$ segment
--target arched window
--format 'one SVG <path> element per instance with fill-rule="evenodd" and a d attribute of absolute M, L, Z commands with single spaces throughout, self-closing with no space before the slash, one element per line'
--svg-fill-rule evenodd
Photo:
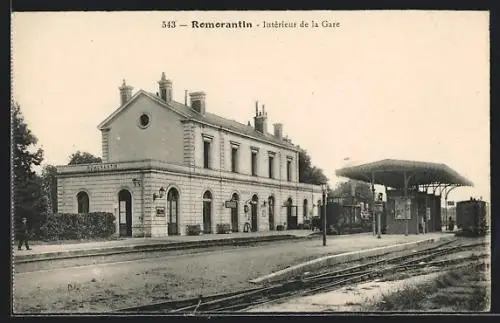
<path fill-rule="evenodd" d="M 254 232 L 258 231 L 258 197 L 256 194 L 252 196 L 251 209 L 251 231 Z"/>
<path fill-rule="evenodd" d="M 171 188 L 167 195 L 167 211 L 168 233 L 170 235 L 174 235 L 178 234 L 178 225 L 179 207 L 178 209 L 179 201 L 179 193 L 175 188 Z"/>
<path fill-rule="evenodd" d="M 212 212 L 211 214 L 212 208 L 212 195 L 210 191 L 206 191 L 203 196 L 203 229 L 204 233 L 208 233 L 206 234 L 212 233 Z"/>
<path fill-rule="evenodd" d="M 269 228 L 271 231 L 275 229 L 274 209 L 274 198 L 273 196 L 269 196 L 268 201 L 268 214 Z"/>
<path fill-rule="evenodd" d="M 203 199 L 206 200 L 212 200 L 212 195 L 210 191 L 206 191 L 203 196 Z"/>
<path fill-rule="evenodd" d="M 77 195 L 78 213 L 89 213 L 89 197 L 87 193 L 83 191 L 80 191 Z"/>
<path fill-rule="evenodd" d="M 231 200 L 234 201 L 236 201 L 236 206 L 237 207 L 229 209 L 231 210 L 231 224 L 232 232 L 238 232 L 239 230 L 239 205 L 239 197 L 237 193 L 234 193 L 232 196 Z"/>

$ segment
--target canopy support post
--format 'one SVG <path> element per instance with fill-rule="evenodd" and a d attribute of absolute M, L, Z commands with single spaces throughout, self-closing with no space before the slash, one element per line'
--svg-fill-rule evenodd
<path fill-rule="evenodd" d="M 456 188 L 460 186 L 459 185 L 453 186 L 449 185 L 451 186 L 449 190 L 447 192 L 445 187 L 445 214 L 447 225 L 449 225 L 448 220 L 447 210 L 448 202 L 448 196 L 451 191 Z"/>
<path fill-rule="evenodd" d="M 408 226 L 409 224 L 407 212 L 408 198 L 408 187 L 409 177 L 407 177 L 407 173 L 405 171 L 404 173 L 404 190 L 405 208 L 405 236 L 408 236 Z M 409 211 L 411 212 L 411 208 Z"/>
<path fill-rule="evenodd" d="M 376 234 L 376 230 L 375 207 L 375 191 L 374 182 L 375 178 L 374 176 L 374 172 L 371 172 L 371 178 L 372 196 L 372 232 L 373 236 L 377 235 Z"/>

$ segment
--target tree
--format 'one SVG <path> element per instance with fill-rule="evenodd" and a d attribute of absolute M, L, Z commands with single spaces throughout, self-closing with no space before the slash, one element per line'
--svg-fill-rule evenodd
<path fill-rule="evenodd" d="M 323 183 L 327 183 L 328 179 L 324 173 L 322 169 L 312 166 L 311 159 L 306 150 L 302 149 L 299 153 L 299 182 L 304 183 L 319 185 Z"/>
<path fill-rule="evenodd" d="M 44 192 L 47 197 L 48 209 L 53 213 L 57 213 L 57 176 L 56 178 L 57 171 L 56 167 L 52 165 L 45 165 L 42 170 L 42 184 Z"/>
<path fill-rule="evenodd" d="M 77 152 L 72 154 L 69 158 L 70 160 L 68 164 L 69 165 L 85 164 L 98 163 L 102 163 L 102 159 L 87 152 L 86 152 L 77 151 Z"/>
<path fill-rule="evenodd" d="M 353 201 L 352 190 L 354 185 L 354 202 L 357 203 L 361 202 L 371 204 L 373 200 L 372 192 L 370 184 L 361 181 L 347 180 L 349 181 L 338 184 L 336 188 L 328 194 L 329 196 L 338 197 L 342 204 L 351 205 Z"/>
<path fill-rule="evenodd" d="M 45 204 L 43 200 L 40 177 L 33 171 L 33 166 L 39 166 L 43 160 L 43 150 L 35 147 L 38 141 L 37 137 L 32 133 L 25 122 L 22 114 L 20 104 L 13 102 L 11 106 L 12 119 L 13 149 L 13 160 L 12 164 L 13 170 L 13 183 L 14 219 L 17 223 L 23 217 L 27 217 L 31 222 L 37 219 L 41 213 L 45 211 Z"/>

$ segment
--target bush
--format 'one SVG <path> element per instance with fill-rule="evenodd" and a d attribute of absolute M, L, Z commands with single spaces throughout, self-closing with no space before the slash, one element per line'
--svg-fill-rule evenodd
<path fill-rule="evenodd" d="M 224 234 L 229 233 L 231 232 L 231 228 L 230 224 L 217 224 L 216 227 L 216 232 L 219 234 Z"/>
<path fill-rule="evenodd" d="M 276 230 L 279 231 L 284 231 L 284 226 L 282 225 L 277 225 Z"/>
<path fill-rule="evenodd" d="M 101 238 L 107 238 L 113 235 L 116 231 L 115 222 L 115 217 L 112 213 L 102 212 L 95 212 L 91 213 L 74 214 L 70 213 L 62 213 L 48 214 L 46 222 L 42 225 L 41 229 L 43 236 L 46 240 L 61 240 L 78 239 Z"/>
<path fill-rule="evenodd" d="M 198 225 L 187 225 L 186 228 L 186 234 L 191 236 L 196 235 L 200 235 L 201 231 L 201 227 L 198 223 Z"/>

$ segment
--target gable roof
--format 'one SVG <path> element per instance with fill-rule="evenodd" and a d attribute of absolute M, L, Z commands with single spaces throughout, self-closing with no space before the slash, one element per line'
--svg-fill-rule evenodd
<path fill-rule="evenodd" d="M 222 117 L 212 113 L 207 112 L 203 115 L 184 104 L 174 101 L 168 103 L 162 100 L 154 94 L 147 92 L 143 90 L 139 90 L 129 101 L 116 110 L 97 126 L 99 130 L 105 129 L 116 117 L 142 95 L 144 95 L 151 99 L 163 107 L 167 108 L 177 113 L 186 120 L 190 120 L 210 125 L 217 128 L 222 128 L 226 130 L 251 137 L 258 140 L 262 140 L 285 147 L 291 150 L 299 151 L 299 148 L 293 144 L 280 139 L 269 133 L 262 133 L 254 129 L 252 126 L 243 124 L 239 122 Z"/>
<path fill-rule="evenodd" d="M 336 175 L 366 182 L 370 182 L 373 173 L 375 184 L 383 185 L 394 188 L 404 188 L 404 173 L 411 175 L 410 184 L 417 185 L 426 185 L 436 183 L 466 186 L 473 186 L 472 182 L 452 169 L 448 166 L 444 164 L 417 161 L 388 159 L 360 165 L 341 168 L 336 171 Z"/>

